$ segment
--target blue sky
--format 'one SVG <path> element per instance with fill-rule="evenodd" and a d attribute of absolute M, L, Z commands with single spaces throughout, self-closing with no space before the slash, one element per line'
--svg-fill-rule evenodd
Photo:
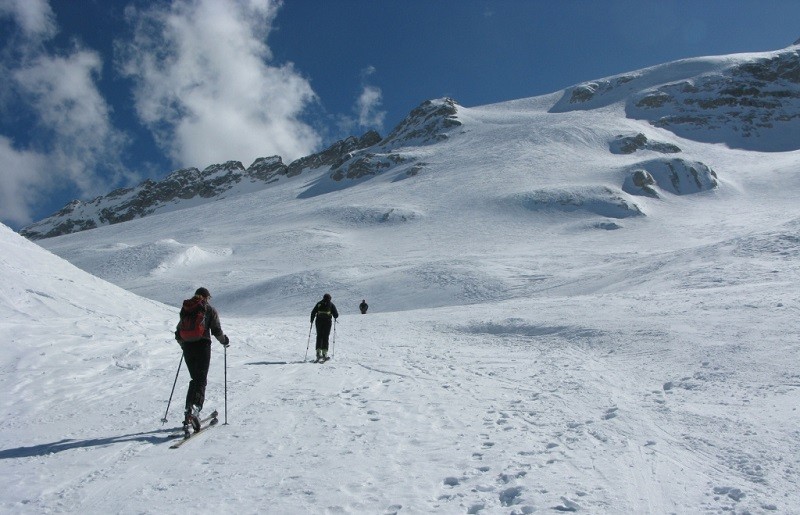
<path fill-rule="evenodd" d="M 800 37 L 800 3 L 796 0 L 311 0 L 173 0 L 0 0 L 0 111 L 0 221 L 16 229 L 55 212 L 72 199 L 87 200 L 121 186 L 135 185 L 147 178 L 160 179 L 174 169 L 238 160 L 248 167 L 256 157 L 280 155 L 286 164 L 342 138 L 375 129 L 384 136 L 423 100 L 448 96 L 468 107 L 551 93 L 576 83 L 688 57 L 774 50 L 790 45 Z"/>

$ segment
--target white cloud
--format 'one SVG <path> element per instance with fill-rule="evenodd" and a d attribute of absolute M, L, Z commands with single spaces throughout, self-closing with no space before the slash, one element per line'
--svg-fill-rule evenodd
<path fill-rule="evenodd" d="M 47 168 L 48 159 L 39 153 L 14 149 L 10 139 L 0 135 L 0 162 L 3 168 L 2 186 L 0 186 L 0 219 L 13 224 L 25 225 L 32 222 L 31 214 L 34 204 L 44 196 L 44 192 L 49 190 Z"/>
<path fill-rule="evenodd" d="M 96 82 L 102 68 L 101 57 L 95 52 L 77 46 L 56 55 L 47 54 L 41 43 L 52 37 L 57 29 L 49 4 L 43 0 L 0 0 L 0 16 L 10 16 L 16 23 L 17 33 L 7 41 L 0 66 L 6 78 L 0 98 L 0 113 L 24 110 L 31 120 L 35 139 L 30 141 L 15 140 L 11 137 L 0 135 L 0 159 L 5 173 L 0 186 L 0 198 L 4 200 L 0 213 L 3 219 L 22 223 L 30 221 L 38 202 L 53 192 L 76 188 L 82 196 L 101 193 L 127 175 L 118 157 L 126 137 L 111 126 L 109 108 L 99 91 Z"/>
<path fill-rule="evenodd" d="M 265 42 L 280 4 L 269 0 L 228 1 L 214 0 L 174 0 L 170 6 L 145 10 L 128 9 L 128 17 L 134 23 L 135 38 L 127 48 L 121 48 L 120 70 L 135 81 L 134 99 L 138 116 L 178 165 L 200 167 L 232 159 L 241 160 L 247 167 L 255 158 L 277 154 L 289 161 L 313 152 L 320 142 L 320 137 L 312 127 L 302 121 L 302 113 L 317 98 L 308 81 L 290 65 L 270 66 L 271 53 Z"/>
<path fill-rule="evenodd" d="M 360 127 L 367 127 L 382 128 L 386 112 L 378 110 L 382 103 L 382 90 L 377 87 L 368 85 L 363 88 L 362 92 L 357 101 L 357 109 Z"/>
<path fill-rule="evenodd" d="M 24 33 L 27 38 L 47 38 L 51 37 L 55 34 L 56 30 L 55 16 L 47 0 L 0 0 L 0 16 L 9 16 L 14 18 L 19 27 Z"/>
<path fill-rule="evenodd" d="M 377 72 L 375 66 L 369 66 L 361 70 L 360 76 L 361 82 L 361 91 L 356 100 L 352 109 L 356 116 L 340 115 L 338 118 L 338 126 L 341 131 L 352 135 L 352 131 L 368 129 L 373 129 L 381 132 L 383 128 L 386 112 L 380 110 L 383 98 L 382 91 L 379 87 L 369 84 L 369 78 Z"/>
<path fill-rule="evenodd" d="M 25 67 L 16 70 L 13 75 L 20 94 L 36 112 L 40 123 L 51 135 L 49 147 L 46 151 L 53 162 L 54 173 L 64 176 L 84 194 L 101 193 L 109 184 L 113 184 L 121 177 L 112 175 L 99 180 L 95 169 L 99 166 L 122 173 L 117 156 L 125 141 L 125 137 L 112 127 L 109 116 L 109 108 L 96 87 L 95 78 L 100 73 L 102 65 L 99 55 L 93 51 L 79 50 L 65 57 L 40 56 Z"/>

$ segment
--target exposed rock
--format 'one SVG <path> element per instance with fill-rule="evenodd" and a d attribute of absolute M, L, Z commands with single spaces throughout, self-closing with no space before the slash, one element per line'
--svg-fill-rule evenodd
<path fill-rule="evenodd" d="M 463 124 L 457 119 L 458 105 L 453 99 L 445 98 L 438 100 L 429 100 L 424 102 L 416 108 L 379 144 L 384 148 L 396 148 L 403 145 L 417 145 L 434 143 L 446 139 L 448 130 Z"/>
<path fill-rule="evenodd" d="M 602 216 L 608 218 L 619 219 L 644 215 L 638 205 L 626 198 L 620 191 L 604 186 L 587 186 L 582 188 L 566 189 L 557 188 L 536 190 L 532 192 L 515 195 L 511 200 L 513 204 L 517 204 L 528 210 L 534 211 L 545 210 L 554 210 L 566 212 L 580 212 Z"/>
<path fill-rule="evenodd" d="M 290 177 L 297 175 L 308 169 L 315 169 L 327 166 L 332 166 L 349 156 L 351 152 L 371 147 L 377 144 L 381 141 L 380 135 L 375 131 L 369 131 L 360 138 L 350 137 L 336 143 L 327 149 L 319 153 L 296 160 L 289 165 L 286 175 Z"/>
<path fill-rule="evenodd" d="M 681 159 L 658 159 L 639 164 L 633 169 L 623 183 L 623 191 L 635 195 L 644 195 L 654 197 L 660 196 L 655 188 L 677 195 L 687 195 L 711 190 L 717 188 L 719 184 L 716 172 L 703 163 Z"/>
<path fill-rule="evenodd" d="M 675 145 L 668 143 L 649 140 L 644 134 L 639 133 L 634 136 L 617 136 L 615 140 L 610 143 L 610 151 L 615 154 L 630 154 L 640 150 L 648 150 L 663 153 L 678 153 L 682 150 Z"/>
<path fill-rule="evenodd" d="M 373 176 L 395 165 L 404 163 L 408 160 L 401 155 L 393 153 L 385 154 L 361 153 L 348 160 L 343 160 L 332 167 L 331 178 L 337 181 L 344 179 L 357 179 L 367 176 Z"/>
<path fill-rule="evenodd" d="M 167 206 L 173 206 L 181 201 L 190 199 L 211 201 L 228 192 L 238 184 L 248 181 L 258 187 L 263 187 L 280 179 L 300 174 L 305 170 L 329 166 L 337 162 L 350 153 L 377 144 L 381 138 L 377 132 L 369 131 L 360 138 L 351 137 L 336 143 L 321 152 L 297 160 L 286 166 L 279 156 L 258 158 L 246 170 L 240 161 L 233 161 L 212 165 L 201 171 L 196 168 L 187 168 L 174 171 L 160 181 L 146 180 L 135 188 L 121 188 L 87 202 L 76 200 L 71 202 L 58 212 L 21 230 L 20 234 L 33 240 L 57 236 L 144 217 L 154 213 Z"/>
<path fill-rule="evenodd" d="M 683 137 L 706 142 L 725 143 L 732 147 L 766 151 L 787 151 L 800 149 L 800 138 L 780 137 L 792 131 L 791 127 L 800 127 L 800 50 L 793 47 L 768 57 L 755 59 L 732 66 L 721 72 L 700 75 L 692 79 L 667 84 L 635 94 L 628 102 L 627 109 L 629 117 L 649 120 L 654 126 L 667 129 Z"/>
<path fill-rule="evenodd" d="M 569 104 L 577 104 L 589 102 L 597 95 L 602 95 L 634 80 L 637 77 L 634 75 L 623 75 L 614 78 L 588 82 L 575 86 L 571 90 Z"/>
<path fill-rule="evenodd" d="M 800 49 L 796 44 L 780 51 L 754 56 L 739 55 L 724 59 L 701 58 L 681 60 L 619 76 L 586 82 L 566 89 L 563 96 L 551 107 L 550 112 L 556 113 L 603 108 L 621 102 L 629 118 L 649 121 L 654 126 L 670 130 L 680 137 L 708 143 L 723 143 L 733 148 L 773 152 L 800 150 L 800 138 L 791 136 L 800 132 Z"/>
<path fill-rule="evenodd" d="M 276 181 L 280 175 L 286 175 L 287 166 L 283 164 L 281 157 L 277 156 L 257 158 L 247 169 L 247 174 L 254 180 L 262 181 L 268 183 Z"/>
<path fill-rule="evenodd" d="M 332 165 L 330 176 L 335 181 L 346 179 L 357 179 L 382 173 L 396 166 L 406 164 L 413 161 L 395 150 L 406 146 L 432 144 L 447 139 L 448 131 L 463 124 L 457 119 L 458 105 L 453 99 L 445 98 L 440 100 L 426 101 L 412 111 L 388 136 L 373 147 L 345 154 Z M 413 166 L 406 171 L 406 176 L 415 176 L 422 168 L 422 164 Z"/>
<path fill-rule="evenodd" d="M 657 192 L 653 187 L 656 183 L 656 182 L 652 175 L 645 170 L 638 169 L 640 170 L 634 170 L 629 179 L 630 183 L 626 180 L 626 182 L 623 186 L 623 190 L 629 193 L 637 195 L 643 195 L 658 198 L 659 196 Z M 630 184 L 634 185 L 632 188 Z"/>

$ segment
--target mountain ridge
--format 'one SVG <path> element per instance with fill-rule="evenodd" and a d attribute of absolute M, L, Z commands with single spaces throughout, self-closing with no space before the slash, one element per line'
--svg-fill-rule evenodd
<path fill-rule="evenodd" d="M 723 143 L 732 148 L 776 152 L 800 149 L 800 48 L 795 45 L 779 51 L 687 59 L 579 84 L 564 89 L 547 111 L 553 115 L 599 109 L 620 104 L 626 118 L 645 121 L 653 127 L 665 129 L 684 139 L 708 143 Z M 441 144 L 447 140 L 449 132 L 462 126 L 457 101 L 446 98 L 426 101 L 416 108 L 384 138 L 374 131 L 339 141 L 322 151 L 296 160 L 286 166 L 279 156 L 259 158 L 247 169 L 238 161 L 212 165 L 201 171 L 195 168 L 176 170 L 160 181 L 147 180 L 135 188 L 120 189 L 87 202 L 75 200 L 53 215 L 23 228 L 19 233 L 30 239 L 41 239 L 126 221 L 166 211 L 185 208 L 237 194 L 269 187 L 279 180 L 292 178 L 311 170 L 322 170 L 336 185 L 322 177 L 312 181 L 308 189 L 298 194 L 299 199 L 310 198 L 352 186 L 341 181 L 362 181 L 391 170 L 402 170 L 402 178 L 416 177 L 426 166 L 425 161 L 404 149 Z M 617 142 L 611 152 L 624 153 L 646 150 L 671 153 L 680 151 L 680 145 L 655 142 L 634 143 L 636 138 L 647 138 L 642 132 L 619 134 L 620 141 L 628 139 L 627 147 Z M 625 192 L 658 196 L 650 187 L 654 184 L 653 170 L 636 170 L 637 179 L 625 178 Z M 701 183 L 715 186 L 712 180 L 698 179 L 699 174 L 712 178 L 715 173 L 708 164 L 678 163 Z M 673 174 L 673 192 L 681 194 L 680 171 Z M 645 184 L 645 190 L 635 184 Z"/>

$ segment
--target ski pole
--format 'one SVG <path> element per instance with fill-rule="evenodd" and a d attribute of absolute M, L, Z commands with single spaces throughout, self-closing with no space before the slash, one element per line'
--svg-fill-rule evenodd
<path fill-rule="evenodd" d="M 335 343 L 336 333 L 336 327 L 337 319 L 334 318 L 333 331 L 333 337 L 331 347 L 331 358 L 333 358 L 334 354 Z"/>
<path fill-rule="evenodd" d="M 306 353 L 304 359 L 304 361 L 307 361 L 307 356 L 310 345 L 311 332 L 313 328 L 313 321 L 312 321 L 310 326 L 308 339 Z"/>
<path fill-rule="evenodd" d="M 228 425 L 227 418 L 227 346 L 224 346 L 224 425 Z"/>
<path fill-rule="evenodd" d="M 164 416 L 161 420 L 163 424 L 167 422 L 167 416 L 177 381 L 181 366 L 183 362 L 183 353 L 181 353 L 179 364 L 176 374 L 171 393 L 169 397 L 168 404 Z"/>

